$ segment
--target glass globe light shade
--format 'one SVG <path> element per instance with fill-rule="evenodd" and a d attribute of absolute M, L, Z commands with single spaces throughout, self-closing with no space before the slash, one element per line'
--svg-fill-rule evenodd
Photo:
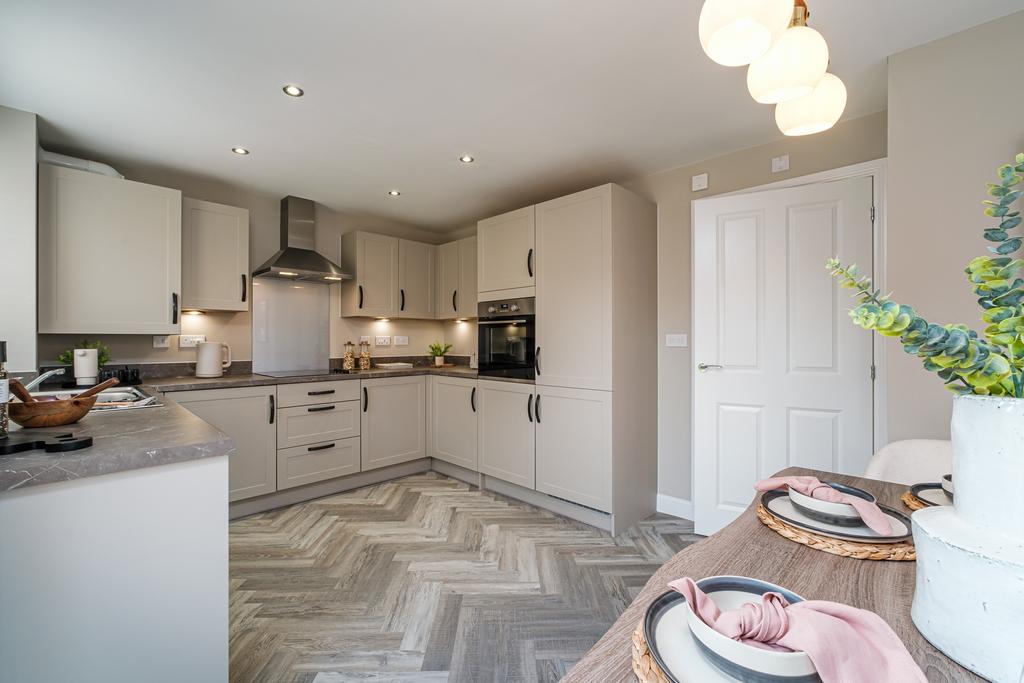
<path fill-rule="evenodd" d="M 776 122 L 781 132 L 788 136 L 799 136 L 819 133 L 832 128 L 844 112 L 847 100 L 847 90 L 842 81 L 832 73 L 826 73 L 815 87 L 811 93 L 803 97 L 778 104 L 775 111 Z"/>
<path fill-rule="evenodd" d="M 775 40 L 785 32 L 793 14 L 793 0 L 706 0 L 702 8 L 699 21 L 699 35 L 702 48 L 713 61 L 725 66 L 742 66 L 750 63 L 768 51 Z"/>
<path fill-rule="evenodd" d="M 787 29 L 765 54 L 750 64 L 747 74 L 747 83 L 750 94 L 758 103 L 775 104 L 791 100 L 810 94 L 825 73 L 829 62 L 829 51 L 826 42 L 819 32 L 807 26 L 794 26 Z"/>

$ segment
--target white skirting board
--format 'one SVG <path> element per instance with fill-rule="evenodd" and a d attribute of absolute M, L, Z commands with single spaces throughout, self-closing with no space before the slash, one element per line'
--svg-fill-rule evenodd
<path fill-rule="evenodd" d="M 683 499 L 659 493 L 657 496 L 657 512 L 688 520 L 693 520 L 694 516 L 694 506 L 692 500 Z"/>

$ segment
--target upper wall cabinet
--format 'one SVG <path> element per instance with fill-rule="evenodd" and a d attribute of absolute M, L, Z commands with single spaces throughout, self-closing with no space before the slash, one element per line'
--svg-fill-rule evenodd
<path fill-rule="evenodd" d="M 341 317 L 393 317 L 419 319 L 431 319 L 435 317 L 436 303 L 435 287 L 436 247 L 428 244 L 360 231 L 343 234 L 341 243 L 342 253 L 341 267 L 354 275 L 354 280 L 343 282 L 341 286 Z"/>
<path fill-rule="evenodd" d="M 478 299 L 482 301 L 513 297 L 534 296 L 535 247 L 535 209 L 531 206 L 478 222 Z"/>
<path fill-rule="evenodd" d="M 182 223 L 182 305 L 183 309 L 234 311 L 244 311 L 249 309 L 249 210 L 188 198 L 183 199 Z"/>
<path fill-rule="evenodd" d="M 473 236 L 438 246 L 438 285 L 437 318 L 444 319 L 477 317 L 477 238 Z"/>
<path fill-rule="evenodd" d="M 39 332 L 86 334 L 175 334 L 180 331 L 181 293 L 181 220 L 182 200 L 180 191 L 47 164 L 39 164 L 39 275 Z"/>

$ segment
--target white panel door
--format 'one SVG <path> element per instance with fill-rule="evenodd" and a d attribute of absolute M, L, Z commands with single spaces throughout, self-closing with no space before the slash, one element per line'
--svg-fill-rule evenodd
<path fill-rule="evenodd" d="M 431 319 L 435 317 L 435 284 L 436 246 L 407 240 L 399 240 L 399 317 L 418 319 Z"/>
<path fill-rule="evenodd" d="M 366 316 L 393 317 L 398 315 L 399 303 L 398 283 L 399 279 L 399 240 L 393 237 L 362 232 L 358 232 L 356 239 L 356 261 L 357 315 Z"/>
<path fill-rule="evenodd" d="M 845 262 L 856 262 L 867 275 L 872 271 L 872 179 L 868 177 L 694 201 L 693 259 L 694 275 L 694 498 L 697 533 L 710 534 L 734 519 L 754 499 L 753 483 L 791 465 L 861 475 L 873 450 L 872 341 L 870 333 L 855 327 L 847 317 L 849 292 L 838 287 L 825 269 L 826 258 L 839 254 Z"/>
<path fill-rule="evenodd" d="M 541 204 L 536 207 L 537 263 L 536 307 L 537 317 L 537 385 L 607 390 L 612 389 L 611 202 L 611 186 L 606 185 Z"/>
<path fill-rule="evenodd" d="M 534 386 L 530 384 L 484 380 L 479 380 L 478 385 L 478 396 L 479 472 L 531 489 L 535 489 L 535 453 Z"/>
<path fill-rule="evenodd" d="M 477 380 L 439 376 L 429 376 L 428 381 L 428 410 L 429 455 L 474 471 L 478 471 Z"/>
<path fill-rule="evenodd" d="M 536 487 L 539 491 L 606 512 L 612 511 L 612 392 L 538 386 L 535 407 L 536 433 Z"/>
<path fill-rule="evenodd" d="M 182 211 L 182 307 L 186 309 L 240 311 L 249 310 L 249 210 L 184 197 Z"/>
<path fill-rule="evenodd" d="M 512 296 L 527 296 L 532 294 L 520 292 L 484 297 L 483 294 L 534 287 L 534 260 L 535 218 L 534 207 L 530 206 L 478 222 L 477 242 L 478 258 L 478 296 L 482 300 Z"/>
<path fill-rule="evenodd" d="M 418 459 L 426 456 L 425 435 L 426 406 L 425 401 L 425 376 L 374 379 L 362 381 L 361 446 L 361 462 L 363 471 Z"/>

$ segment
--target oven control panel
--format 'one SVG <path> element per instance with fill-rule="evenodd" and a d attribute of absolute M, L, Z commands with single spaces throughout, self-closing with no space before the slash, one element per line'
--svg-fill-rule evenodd
<path fill-rule="evenodd" d="M 524 298 L 484 302 L 478 303 L 478 314 L 480 318 L 497 317 L 504 317 L 518 315 L 534 315 L 535 301 L 533 297 Z"/>

